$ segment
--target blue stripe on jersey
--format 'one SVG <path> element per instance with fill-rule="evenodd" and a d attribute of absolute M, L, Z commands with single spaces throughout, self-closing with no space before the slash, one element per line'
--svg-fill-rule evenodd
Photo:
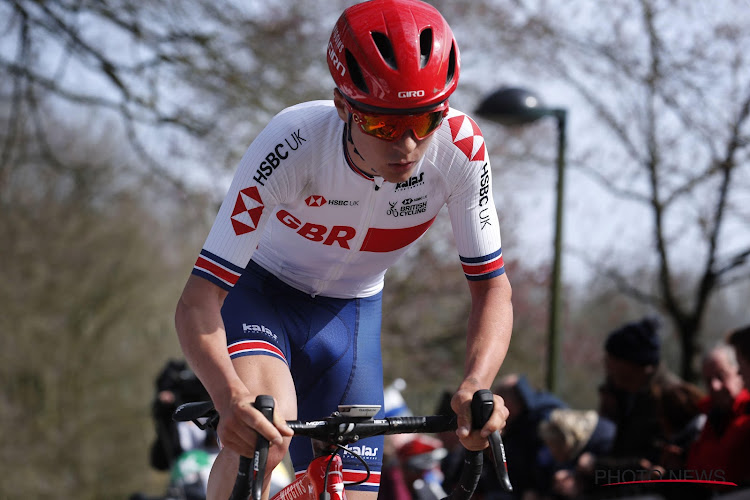
<path fill-rule="evenodd" d="M 478 281 L 490 279 L 501 275 L 505 273 L 505 268 L 503 267 L 495 271 L 487 274 L 475 276 L 465 275 L 468 280 L 473 281 Z"/>
<path fill-rule="evenodd" d="M 202 248 L 200 254 L 207 258 L 241 275 L 245 270 L 245 269 L 234 264 Z"/>
<path fill-rule="evenodd" d="M 468 263 L 479 263 L 489 261 L 493 259 L 502 254 L 502 247 L 496 251 L 490 254 L 484 256 L 476 257 L 464 257 L 459 255 L 461 262 Z"/>
<path fill-rule="evenodd" d="M 220 287 L 221 288 L 226 291 L 232 291 L 233 286 L 222 280 L 212 274 L 197 268 L 193 268 L 191 274 L 201 277 Z"/>

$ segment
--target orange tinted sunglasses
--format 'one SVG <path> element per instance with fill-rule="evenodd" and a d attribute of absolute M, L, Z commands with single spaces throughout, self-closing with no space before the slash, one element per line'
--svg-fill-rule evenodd
<path fill-rule="evenodd" d="M 416 114 L 402 114 L 370 113 L 354 108 L 350 102 L 346 102 L 349 111 L 352 115 L 354 121 L 364 133 L 386 141 L 393 141 L 401 137 L 408 130 L 412 130 L 417 139 L 424 139 L 433 133 L 441 124 L 449 109 L 448 101 L 446 100 L 437 108 L 428 112 Z"/>

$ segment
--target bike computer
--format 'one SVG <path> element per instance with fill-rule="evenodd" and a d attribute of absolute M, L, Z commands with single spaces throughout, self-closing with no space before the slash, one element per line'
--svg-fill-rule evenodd
<path fill-rule="evenodd" d="M 382 407 L 379 405 L 364 405 L 355 404 L 351 405 L 338 405 L 338 411 L 341 415 L 353 417 L 374 417 L 380 409 Z"/>

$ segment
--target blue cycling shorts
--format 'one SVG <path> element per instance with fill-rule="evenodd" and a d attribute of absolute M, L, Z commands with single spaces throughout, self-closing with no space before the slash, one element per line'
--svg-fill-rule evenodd
<path fill-rule="evenodd" d="M 252 261 L 224 301 L 222 313 L 231 358 L 258 355 L 272 356 L 282 360 L 288 365 L 297 393 L 298 419 L 315 421 L 336 411 L 339 404 L 357 404 L 380 405 L 381 409 L 376 418 L 383 418 L 383 376 L 380 339 L 382 292 L 368 298 L 340 299 L 319 296 L 313 297 L 286 284 Z M 351 447 L 366 461 L 372 476 L 363 484 L 346 488 L 351 490 L 378 491 L 382 461 L 383 436 L 360 440 Z M 304 437 L 293 437 L 289 452 L 297 475 L 304 472 L 313 457 L 311 441 Z M 352 454 L 344 452 L 342 456 L 345 482 L 358 481 L 365 478 L 365 466 Z"/>

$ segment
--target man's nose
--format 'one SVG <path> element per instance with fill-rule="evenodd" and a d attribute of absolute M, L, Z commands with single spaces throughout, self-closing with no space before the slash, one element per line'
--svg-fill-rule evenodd
<path fill-rule="evenodd" d="M 717 378 L 712 378 L 710 381 L 710 386 L 713 392 L 719 392 L 723 387 L 722 381 Z"/>
<path fill-rule="evenodd" d="M 412 129 L 406 129 L 402 135 L 395 141 L 395 145 L 397 149 L 401 152 L 409 153 L 417 148 L 419 142 L 414 133 Z"/>

